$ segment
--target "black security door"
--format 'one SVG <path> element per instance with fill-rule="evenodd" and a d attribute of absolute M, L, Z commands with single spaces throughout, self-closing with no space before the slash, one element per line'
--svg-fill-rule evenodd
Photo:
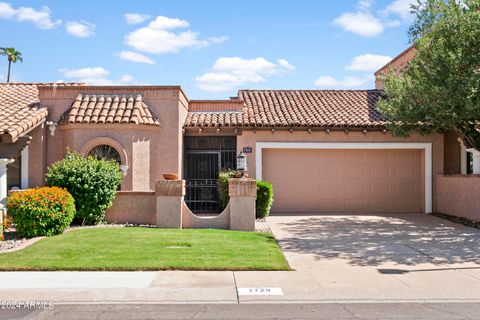
<path fill-rule="evenodd" d="M 185 201 L 189 208 L 195 213 L 219 213 L 221 209 L 218 196 L 217 185 L 218 172 L 223 168 L 235 169 L 236 159 L 236 136 L 214 137 L 206 137 L 186 136 L 184 139 L 185 151 L 184 174 L 186 182 L 186 192 Z"/>

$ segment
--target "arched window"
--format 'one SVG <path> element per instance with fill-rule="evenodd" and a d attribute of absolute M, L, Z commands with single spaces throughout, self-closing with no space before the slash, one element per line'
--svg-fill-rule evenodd
<path fill-rule="evenodd" d="M 98 159 L 110 160 L 114 160 L 115 161 L 120 165 L 122 164 L 121 157 L 118 151 L 113 147 L 109 145 L 101 144 L 103 145 L 98 145 L 91 149 L 88 155 L 94 156 Z"/>

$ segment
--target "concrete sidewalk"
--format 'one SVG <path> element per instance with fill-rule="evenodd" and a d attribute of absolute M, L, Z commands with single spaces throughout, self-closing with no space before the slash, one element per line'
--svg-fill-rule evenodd
<path fill-rule="evenodd" d="M 171 271 L 149 272 L 0 272 L 0 301 L 51 301 L 55 303 L 256 303 L 275 302 L 279 303 L 322 302 L 408 302 L 412 301 L 433 302 L 480 302 L 480 279 L 471 278 L 471 281 L 465 281 L 452 274 L 459 271 L 451 270 L 449 275 L 442 272 L 436 280 L 428 277 L 423 280 L 410 283 L 406 285 L 399 285 L 392 279 L 393 275 L 385 275 L 385 280 L 379 281 L 375 275 L 367 276 L 363 274 L 358 274 L 358 281 L 352 280 L 350 275 L 343 281 L 339 281 L 341 274 L 334 278 L 310 271 L 274 272 L 205 272 Z M 281 288 L 283 295 L 237 295 L 237 288 Z M 440 277 L 445 280 L 439 282 Z"/>

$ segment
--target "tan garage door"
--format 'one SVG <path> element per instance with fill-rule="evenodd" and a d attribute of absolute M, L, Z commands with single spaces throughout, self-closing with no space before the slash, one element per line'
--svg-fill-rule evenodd
<path fill-rule="evenodd" d="M 274 203 L 272 213 L 376 213 L 380 212 L 391 213 L 407 213 L 422 212 L 423 185 L 422 172 L 422 150 L 318 150 L 296 149 L 264 149 L 262 162 L 263 179 L 272 183 L 274 187 Z"/>

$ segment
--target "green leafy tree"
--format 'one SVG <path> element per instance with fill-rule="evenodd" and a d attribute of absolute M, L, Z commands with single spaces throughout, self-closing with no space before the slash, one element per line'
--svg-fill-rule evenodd
<path fill-rule="evenodd" d="M 7 82 L 10 82 L 11 64 L 14 63 L 19 62 L 23 62 L 22 53 L 13 48 L 9 47 L 11 48 L 0 48 L 0 55 L 6 56 L 8 61 L 8 63 Z"/>
<path fill-rule="evenodd" d="M 480 150 L 480 134 L 479 130 L 480 118 L 480 0 L 424 0 L 412 6 L 412 12 L 416 17 L 409 31 L 410 39 L 417 51 L 415 56 L 403 70 L 391 70 L 385 77 L 385 98 L 378 102 L 378 109 L 391 120 L 389 128 L 394 135 L 405 136 L 414 131 L 419 131 L 423 134 L 451 130 L 457 133 L 467 147 Z"/>
<path fill-rule="evenodd" d="M 114 160 L 100 160 L 92 156 L 84 157 L 77 153 L 68 151 L 64 159 L 52 164 L 48 169 L 46 176 L 46 182 L 48 186 L 54 186 L 67 189 L 72 195 L 75 200 L 76 212 L 74 223 L 81 224 L 95 224 L 103 222 L 105 218 L 105 211 L 112 206 L 118 188 L 122 179 L 122 174 L 119 166 Z"/>

